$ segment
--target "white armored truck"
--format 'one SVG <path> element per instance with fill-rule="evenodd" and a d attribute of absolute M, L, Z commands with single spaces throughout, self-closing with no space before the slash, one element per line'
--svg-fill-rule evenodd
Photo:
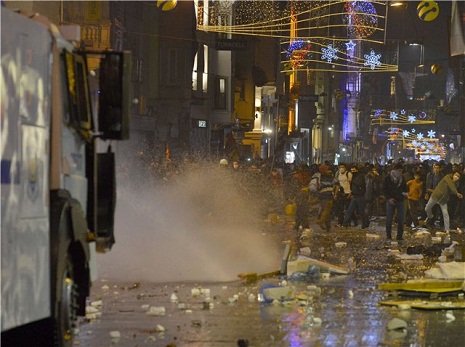
<path fill-rule="evenodd" d="M 87 52 L 79 48 L 79 38 L 64 38 L 64 32 L 40 15 L 27 15 L 1 7 L 1 67 L 0 82 L 1 104 L 1 315 L 1 346 L 73 346 L 73 328 L 78 315 L 85 315 L 85 304 L 95 272 L 95 252 L 109 250 L 114 242 L 113 230 L 116 193 L 114 154 L 111 147 L 112 140 L 125 140 L 129 136 L 130 82 L 130 52 L 99 51 Z M 91 59 L 94 67 L 90 72 L 87 65 Z"/>

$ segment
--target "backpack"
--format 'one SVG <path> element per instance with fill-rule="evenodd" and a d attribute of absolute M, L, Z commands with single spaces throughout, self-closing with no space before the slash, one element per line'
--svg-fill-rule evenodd
<path fill-rule="evenodd" d="M 309 186 L 310 192 L 314 193 L 318 193 L 320 189 L 320 178 L 318 175 L 314 175 L 311 180 L 309 184 Z"/>

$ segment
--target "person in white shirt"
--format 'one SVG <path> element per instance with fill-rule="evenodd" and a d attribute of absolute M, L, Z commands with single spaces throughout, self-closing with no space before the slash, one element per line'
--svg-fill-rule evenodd
<path fill-rule="evenodd" d="M 337 196 L 337 200 L 335 206 L 335 212 L 337 219 L 337 226 L 342 228 L 344 220 L 344 215 L 348 208 L 350 201 L 350 197 L 351 191 L 350 184 L 352 180 L 352 172 L 348 171 L 345 163 L 340 163 L 334 177 L 334 183 L 340 187 L 340 192 Z M 358 224 L 355 214 L 351 217 L 355 226 Z"/>

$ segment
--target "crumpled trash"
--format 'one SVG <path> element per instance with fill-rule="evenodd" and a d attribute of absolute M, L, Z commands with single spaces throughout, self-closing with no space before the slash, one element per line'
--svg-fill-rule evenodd
<path fill-rule="evenodd" d="M 406 329 L 407 327 L 407 322 L 399 318 L 393 318 L 388 322 L 387 329 L 390 330 L 395 330 Z"/>
<path fill-rule="evenodd" d="M 260 292 L 263 298 L 263 302 L 267 303 L 271 303 L 275 300 L 282 301 L 293 300 L 295 297 L 295 288 L 291 286 L 282 286 L 270 283 L 262 285 Z"/>
<path fill-rule="evenodd" d="M 403 253 L 399 254 L 396 254 L 395 256 L 400 259 L 403 260 L 421 260 L 423 259 L 423 255 L 421 254 L 408 254 Z"/>
<path fill-rule="evenodd" d="M 441 244 L 434 244 L 431 246 L 419 245 L 407 247 L 406 253 L 410 255 L 411 254 L 421 254 L 425 256 L 440 256 L 442 252 L 443 249 L 447 247 L 447 245 Z"/>
<path fill-rule="evenodd" d="M 452 279 L 450 280 L 456 279 L 460 280 L 465 279 L 465 262 L 459 262 L 451 261 L 453 262 L 436 263 L 435 267 L 425 271 L 425 276 L 427 277 L 439 279 Z"/>

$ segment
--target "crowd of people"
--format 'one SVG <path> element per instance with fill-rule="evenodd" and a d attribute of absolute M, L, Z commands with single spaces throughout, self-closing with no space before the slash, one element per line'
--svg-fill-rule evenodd
<path fill-rule="evenodd" d="M 220 159 L 219 164 L 203 159 L 186 158 L 178 162 L 172 160 L 152 161 L 146 168 L 145 174 L 151 176 L 155 181 L 167 184 L 173 183 L 184 171 L 210 165 L 222 168 L 224 172 L 234 177 L 233 181 L 238 189 L 250 196 L 258 197 L 263 202 L 258 206 L 263 214 L 280 213 L 289 205 L 295 206 L 295 230 L 309 228 L 311 219 L 315 219 L 320 228 L 329 232 L 334 227 L 340 228 L 357 227 L 368 229 L 371 222 L 382 216 L 386 219 L 386 237 L 389 242 L 393 237 L 392 227 L 396 226 L 395 240 L 403 242 L 404 230 L 435 226 L 445 231 L 465 226 L 465 168 L 463 163 L 459 164 L 431 161 L 412 163 L 405 163 L 401 161 L 391 162 L 386 165 L 368 163 L 310 164 L 291 164 L 273 161 L 259 160 L 243 162 Z"/>
<path fill-rule="evenodd" d="M 331 230 L 331 220 L 335 221 L 337 227 L 344 228 L 360 225 L 361 229 L 368 229 L 371 221 L 381 216 L 386 217 L 386 237 L 389 242 L 394 238 L 392 230 L 394 221 L 397 227 L 395 238 L 402 243 L 405 229 L 413 230 L 425 226 L 430 227 L 434 226 L 447 232 L 454 228 L 463 227 L 465 222 L 465 204 L 463 200 L 465 193 L 465 169 L 463 164 L 447 164 L 442 162 L 406 164 L 400 161 L 383 166 L 379 165 L 357 163 L 333 165 L 301 165 L 291 179 L 294 185 L 305 191 L 309 191 L 308 204 L 315 203 L 315 196 L 319 205 L 317 224 L 326 231 Z M 302 206 L 301 193 L 296 193 L 294 201 L 297 205 L 296 212 L 296 229 L 308 227 L 307 216 L 300 211 L 309 209 Z M 307 183 L 299 178 L 303 176 L 310 177 Z"/>

